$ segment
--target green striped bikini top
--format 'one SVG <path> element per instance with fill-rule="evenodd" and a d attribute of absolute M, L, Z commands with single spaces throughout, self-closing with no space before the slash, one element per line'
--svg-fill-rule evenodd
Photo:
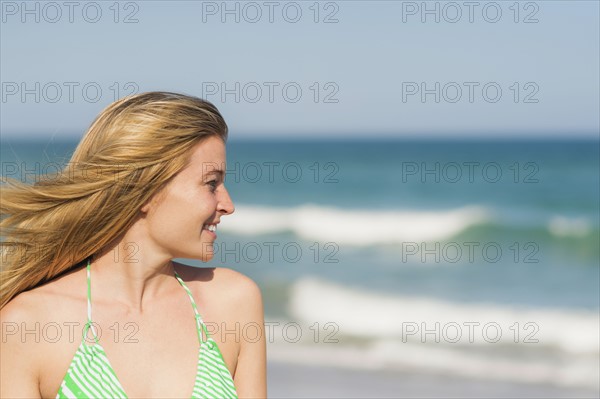
<path fill-rule="evenodd" d="M 55 398 L 128 398 L 112 367 L 103 348 L 98 341 L 95 329 L 92 322 L 91 309 L 90 261 L 87 263 L 87 290 L 88 320 L 84 328 L 82 341 L 76 352 Z M 237 393 L 232 378 L 217 344 L 208 333 L 199 313 L 191 292 L 177 273 L 174 272 L 176 278 L 189 296 L 195 316 L 199 341 L 199 352 L 195 382 L 191 398 L 237 398 Z M 89 345 L 85 342 L 89 329 L 91 329 L 95 342 Z M 203 341 L 201 328 L 207 338 Z"/>

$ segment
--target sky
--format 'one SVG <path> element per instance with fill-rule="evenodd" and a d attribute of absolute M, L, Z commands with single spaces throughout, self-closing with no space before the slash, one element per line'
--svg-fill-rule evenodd
<path fill-rule="evenodd" d="M 0 126 L 2 138 L 80 138 L 97 114 L 114 100 L 129 94 L 154 90 L 177 91 L 202 97 L 214 103 L 228 122 L 232 139 L 240 138 L 461 137 L 489 138 L 494 137 L 570 138 L 599 137 L 599 53 L 599 1 L 417 1 L 249 1 L 123 1 L 72 2 L 1 1 L 0 75 L 2 84 Z"/>

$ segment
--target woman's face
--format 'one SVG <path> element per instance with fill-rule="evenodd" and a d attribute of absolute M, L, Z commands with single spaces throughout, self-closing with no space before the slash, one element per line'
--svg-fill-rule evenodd
<path fill-rule="evenodd" d="M 172 181 L 142 209 L 147 226 L 148 234 L 154 245 L 171 258 L 191 258 L 207 261 L 213 258 L 213 244 L 216 238 L 216 226 L 222 215 L 228 215 L 234 212 L 234 205 L 224 185 L 226 158 L 225 144 L 218 136 L 210 136 L 192 149 L 190 164 L 174 177 Z"/>

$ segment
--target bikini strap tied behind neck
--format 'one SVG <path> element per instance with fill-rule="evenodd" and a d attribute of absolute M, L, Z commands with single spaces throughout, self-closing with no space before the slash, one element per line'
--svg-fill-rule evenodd
<path fill-rule="evenodd" d="M 91 259 L 88 259 L 87 268 L 87 316 L 88 320 L 84 328 L 83 333 L 83 337 L 85 341 L 87 338 L 87 333 L 90 328 L 91 330 L 96 344 L 99 342 L 98 336 L 92 320 L 91 294 Z"/>
<path fill-rule="evenodd" d="M 174 269 L 174 273 L 176 278 L 189 296 L 193 309 L 195 316 L 197 326 L 197 330 L 199 341 L 201 344 L 206 342 L 208 340 L 209 336 L 208 332 L 206 328 L 198 311 L 197 306 L 195 302 L 192 294 L 190 290 L 175 270 Z M 202 332 L 203 332 L 207 339 L 203 339 Z"/>

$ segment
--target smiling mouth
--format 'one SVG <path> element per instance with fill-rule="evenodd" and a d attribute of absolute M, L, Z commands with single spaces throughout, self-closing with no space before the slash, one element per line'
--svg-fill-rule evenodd
<path fill-rule="evenodd" d="M 215 224 L 207 224 L 203 226 L 203 230 L 207 230 L 213 233 L 216 233 L 217 227 L 217 225 Z"/>
<path fill-rule="evenodd" d="M 204 224 L 206 225 L 202 226 L 202 230 L 207 230 L 205 231 L 211 232 L 209 233 L 215 237 L 213 238 L 217 238 L 217 225 L 215 224 Z"/>

